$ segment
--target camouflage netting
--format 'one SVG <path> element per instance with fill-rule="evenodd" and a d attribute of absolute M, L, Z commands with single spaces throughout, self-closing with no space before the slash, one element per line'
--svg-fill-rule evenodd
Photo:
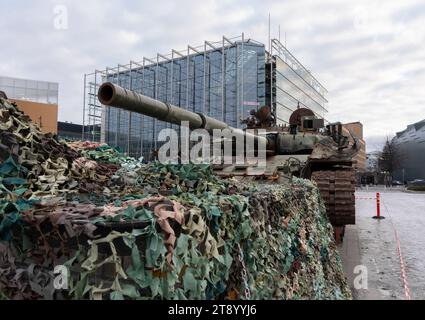
<path fill-rule="evenodd" d="M 140 161 L 127 157 L 105 145 L 86 143 L 66 144 L 49 135 L 44 135 L 13 105 L 2 98 L 0 108 L 0 299 L 246 299 L 249 292 L 252 299 L 350 299 L 351 295 L 346 283 L 328 219 L 316 186 L 308 180 L 295 179 L 289 184 L 258 187 L 233 180 L 223 180 L 216 177 L 209 166 L 192 165 L 180 166 L 162 165 L 158 163 L 144 164 Z M 54 290 L 54 268 L 61 265 L 69 271 L 69 290 Z"/>

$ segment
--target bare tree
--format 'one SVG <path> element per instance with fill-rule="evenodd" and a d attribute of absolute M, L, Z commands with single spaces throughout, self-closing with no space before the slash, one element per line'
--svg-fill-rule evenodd
<path fill-rule="evenodd" d="M 400 149 L 396 144 L 394 140 L 388 137 L 379 158 L 378 162 L 378 166 L 381 173 L 382 173 L 389 178 L 387 180 L 392 180 L 393 175 L 395 171 L 401 168 L 402 163 L 404 156 Z M 388 184 L 391 181 L 387 181 Z"/>

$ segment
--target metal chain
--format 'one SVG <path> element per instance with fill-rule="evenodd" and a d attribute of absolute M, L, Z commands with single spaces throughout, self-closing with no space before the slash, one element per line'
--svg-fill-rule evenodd
<path fill-rule="evenodd" d="M 247 269 L 245 264 L 244 255 L 243 251 L 239 243 L 237 245 L 239 252 L 239 260 L 241 264 L 242 268 L 241 274 L 245 289 L 244 293 L 245 295 L 246 300 L 250 300 L 251 298 L 251 293 L 248 281 L 248 274 Z"/>

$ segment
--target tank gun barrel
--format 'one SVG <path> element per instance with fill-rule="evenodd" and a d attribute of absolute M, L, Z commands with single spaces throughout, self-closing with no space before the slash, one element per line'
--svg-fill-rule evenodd
<path fill-rule="evenodd" d="M 99 87 L 98 97 L 99 101 L 104 105 L 116 107 L 129 111 L 141 114 L 166 122 L 179 125 L 184 121 L 188 122 L 191 129 L 205 129 L 211 133 L 216 129 L 223 130 L 228 129 L 236 136 L 240 135 L 253 136 L 249 133 L 245 133 L 241 130 L 228 126 L 226 123 L 202 114 L 189 111 L 179 107 L 156 100 L 146 96 L 124 88 L 110 82 L 106 82 Z M 267 137 L 254 136 L 254 139 L 267 145 Z"/>

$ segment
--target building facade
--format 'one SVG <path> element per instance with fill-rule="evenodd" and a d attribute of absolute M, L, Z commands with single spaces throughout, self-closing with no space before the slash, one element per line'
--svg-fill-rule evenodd
<path fill-rule="evenodd" d="M 267 105 L 272 105 L 278 125 L 283 125 L 287 124 L 291 115 L 298 107 L 305 107 L 313 111 L 317 117 L 325 119 L 328 112 L 327 107 L 327 91 L 323 86 L 278 40 L 274 39 L 271 43 L 271 48 L 269 57 L 270 61 L 271 75 L 270 83 L 271 103 L 269 99 Z"/>
<path fill-rule="evenodd" d="M 393 141 L 396 152 L 396 156 L 395 163 L 396 169 L 393 175 L 393 179 L 405 182 L 411 181 L 417 179 L 425 179 L 425 120 L 424 120 L 408 126 L 404 131 L 397 133 L 397 134 Z"/>
<path fill-rule="evenodd" d="M 30 80 L 7 77 L 0 77 L 0 91 L 4 91 L 9 99 L 17 104 L 19 109 L 29 116 L 33 122 L 37 124 L 44 133 L 57 133 L 58 109 L 58 93 L 59 87 L 58 83 L 34 80 Z"/>
<path fill-rule="evenodd" d="M 272 40 L 269 53 L 264 45 L 243 35 L 239 37 L 229 39 L 225 37 L 219 42 L 206 42 L 200 47 L 189 47 L 184 52 L 174 50 L 168 55 L 159 54 L 153 59 L 143 58 L 142 62 L 133 62 L 85 75 L 84 130 L 83 139 L 105 142 L 120 149 L 129 155 L 135 157 L 143 156 L 146 160 L 151 160 L 154 151 L 161 147 L 156 137 L 163 128 L 178 127 L 139 114 L 100 105 L 97 98 L 97 91 L 102 82 L 109 81 L 142 94 L 194 112 L 203 113 L 225 122 L 231 126 L 242 128 L 242 120 L 247 118 L 251 110 L 259 108 L 264 105 L 271 105 L 275 115 L 277 124 L 284 125 L 288 123 L 291 113 L 299 107 L 310 107 L 321 119 L 326 117 L 326 90 L 289 52 L 278 40 Z"/>
<path fill-rule="evenodd" d="M 381 153 L 378 151 L 373 151 L 375 152 L 367 153 L 366 160 L 366 171 L 369 172 L 378 172 L 379 170 L 379 158 Z"/>
<path fill-rule="evenodd" d="M 58 122 L 57 127 L 57 134 L 59 139 L 62 139 L 70 141 L 81 141 L 82 139 L 83 126 L 79 124 L 75 124 L 67 122 Z"/>

